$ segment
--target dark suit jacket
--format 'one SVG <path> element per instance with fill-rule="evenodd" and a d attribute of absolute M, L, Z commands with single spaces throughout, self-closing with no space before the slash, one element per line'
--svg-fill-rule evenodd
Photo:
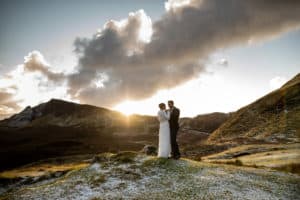
<path fill-rule="evenodd" d="M 171 130 L 175 130 L 173 129 L 178 130 L 179 128 L 179 124 L 178 120 L 179 122 L 180 110 L 178 108 L 174 107 L 173 111 L 171 113 L 169 122 Z"/>

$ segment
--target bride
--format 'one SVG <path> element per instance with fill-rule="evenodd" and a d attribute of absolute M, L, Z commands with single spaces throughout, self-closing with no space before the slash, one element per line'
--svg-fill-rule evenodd
<path fill-rule="evenodd" d="M 170 114 L 170 113 L 167 109 L 166 111 L 166 106 L 164 103 L 160 103 L 159 106 L 160 110 L 158 112 L 158 119 L 160 123 L 159 132 L 159 138 L 158 153 L 158 157 L 162 157 L 167 158 L 170 156 L 171 152 L 170 130 L 169 124 Z"/>

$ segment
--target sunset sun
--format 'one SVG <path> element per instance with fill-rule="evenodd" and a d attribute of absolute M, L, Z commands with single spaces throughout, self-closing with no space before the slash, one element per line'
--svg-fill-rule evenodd
<path fill-rule="evenodd" d="M 134 102 L 130 101 L 125 101 L 121 103 L 114 107 L 114 109 L 119 111 L 124 114 L 124 115 L 129 116 L 136 113 L 142 113 L 140 112 L 135 109 L 135 105 Z"/>

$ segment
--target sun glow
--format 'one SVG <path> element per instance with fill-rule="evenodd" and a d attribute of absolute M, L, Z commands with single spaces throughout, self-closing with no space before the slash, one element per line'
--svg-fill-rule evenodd
<path fill-rule="evenodd" d="M 113 108 L 123 113 L 124 115 L 129 116 L 135 113 L 135 103 L 132 101 L 127 101 L 129 100 L 125 101 L 119 104 L 115 107 Z"/>
<path fill-rule="evenodd" d="M 246 92 L 241 91 L 238 85 L 233 81 L 225 79 L 222 75 L 213 74 L 215 75 L 207 74 L 177 87 L 171 89 L 161 90 L 151 97 L 145 100 L 136 101 L 130 100 L 126 100 L 115 106 L 114 109 L 119 111 L 128 116 L 132 114 L 150 115 L 155 116 L 158 111 L 158 104 L 162 102 L 166 103 L 170 99 L 174 100 L 175 104 L 181 111 L 181 117 L 192 117 L 199 114 L 215 112 L 229 112 L 234 111 L 258 98 L 259 96 L 254 89 Z"/>

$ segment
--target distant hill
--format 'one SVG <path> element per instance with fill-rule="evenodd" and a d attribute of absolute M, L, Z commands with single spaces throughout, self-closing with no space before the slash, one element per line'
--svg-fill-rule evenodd
<path fill-rule="evenodd" d="M 227 121 L 211 134 L 208 140 L 211 143 L 255 143 L 259 142 L 266 143 L 281 143 L 300 142 L 300 73 L 284 85 L 280 88 L 272 92 L 252 103 L 242 108 L 233 114 Z"/>
<path fill-rule="evenodd" d="M 214 131 L 230 117 L 231 113 L 227 113 L 213 112 L 215 113 L 211 113 L 198 115 L 196 117 L 192 118 L 183 118 L 181 119 L 181 123 L 186 129 L 190 129 L 208 133 L 212 133 Z"/>
<path fill-rule="evenodd" d="M 0 150 L 1 164 L 0 169 L 15 166 L 45 158 L 56 156 L 103 152 L 117 152 L 121 150 L 139 150 L 143 148 L 145 144 L 154 143 L 157 139 L 158 122 L 155 117 L 135 115 L 127 117 L 118 112 L 89 105 L 83 105 L 56 99 L 51 100 L 34 107 L 27 107 L 21 112 L 10 117 L 10 118 L 0 121 Z"/>
<path fill-rule="evenodd" d="M 19 128 L 48 127 L 46 126 L 71 127 L 79 127 L 83 128 L 92 127 L 98 130 L 104 127 L 106 128 L 110 127 L 127 126 L 129 122 L 127 117 L 118 112 L 109 110 L 109 109 L 94 106 L 70 102 L 57 99 L 51 99 L 50 101 L 41 104 L 34 107 L 29 106 L 19 113 L 12 116 L 0 122 L 0 127 Z M 133 120 L 136 124 L 135 117 L 131 117 L 131 123 Z M 140 116 L 139 118 L 150 119 L 149 117 L 144 117 Z"/>

